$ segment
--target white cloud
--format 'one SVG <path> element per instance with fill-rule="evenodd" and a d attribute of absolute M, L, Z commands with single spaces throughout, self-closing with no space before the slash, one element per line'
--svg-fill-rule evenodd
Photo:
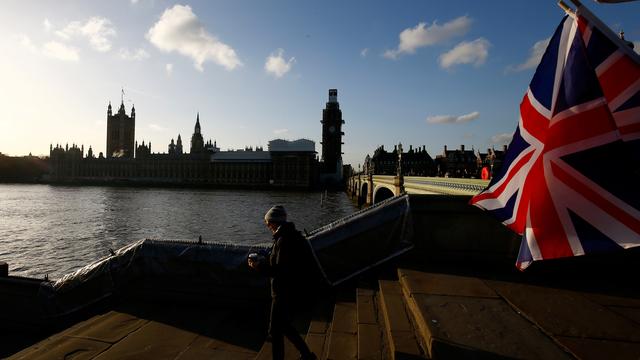
<path fill-rule="evenodd" d="M 135 5 L 136 4 L 137 4 L 139 0 L 130 0 L 131 3 Z"/>
<path fill-rule="evenodd" d="M 111 39 L 116 36 L 116 30 L 112 25 L 111 21 L 103 17 L 92 17 L 85 22 L 75 21 L 71 22 L 64 28 L 56 32 L 58 36 L 66 40 L 67 40 L 77 37 L 86 38 L 94 49 L 101 52 L 106 52 L 110 50 L 112 46 Z"/>
<path fill-rule="evenodd" d="M 279 135 L 283 134 L 288 133 L 288 129 L 277 129 L 273 130 L 273 132 L 274 134 Z"/>
<path fill-rule="evenodd" d="M 37 47 L 36 47 L 28 36 L 24 34 L 17 34 L 19 35 L 15 35 L 15 38 L 19 44 L 31 52 L 34 53 L 38 52 L 38 51 Z"/>
<path fill-rule="evenodd" d="M 203 65 L 207 60 L 222 66 L 228 70 L 232 70 L 242 65 L 233 48 L 219 40 L 214 36 L 207 32 L 203 25 L 192 11 L 191 6 L 176 5 L 171 8 L 166 9 L 158 21 L 149 30 L 146 35 L 147 39 L 160 50 L 167 52 L 177 52 L 193 59 L 196 70 L 203 71 Z"/>
<path fill-rule="evenodd" d="M 550 38 L 546 38 L 535 43 L 530 50 L 529 57 L 523 63 L 513 66 L 515 65 L 508 66 L 506 72 L 514 72 L 521 71 L 537 67 L 550 41 Z"/>
<path fill-rule="evenodd" d="M 154 131 L 157 132 L 163 132 L 167 130 L 166 128 L 154 123 L 150 123 L 152 124 L 149 124 L 149 128 Z"/>
<path fill-rule="evenodd" d="M 513 134 L 507 133 L 501 133 L 495 135 L 491 137 L 490 142 L 491 145 L 502 145 L 509 144 L 512 138 Z"/>
<path fill-rule="evenodd" d="M 173 64 L 169 63 L 165 65 L 165 69 L 167 76 L 171 76 L 173 72 Z"/>
<path fill-rule="evenodd" d="M 43 27 L 45 32 L 50 32 L 52 28 L 52 24 L 50 22 L 46 17 L 43 22 Z"/>
<path fill-rule="evenodd" d="M 148 52 L 141 48 L 131 51 L 125 48 L 121 48 L 119 52 L 119 57 L 124 60 L 133 60 L 140 61 L 149 58 L 150 56 Z"/>
<path fill-rule="evenodd" d="M 57 59 L 59 60 L 76 62 L 79 61 L 79 53 L 78 49 L 59 42 L 51 41 L 44 44 L 42 51 L 45 56 Z"/>
<path fill-rule="evenodd" d="M 361 57 L 366 57 L 368 55 L 369 49 L 367 48 L 363 48 L 365 49 L 362 49 L 360 53 Z"/>
<path fill-rule="evenodd" d="M 479 118 L 480 114 L 477 110 L 468 114 L 458 116 L 452 115 L 439 115 L 431 116 L 427 117 L 426 122 L 432 124 L 455 123 L 464 123 L 469 122 L 478 118 Z"/>
<path fill-rule="evenodd" d="M 264 67 L 266 72 L 271 74 L 278 78 L 283 76 L 290 71 L 293 65 L 296 61 L 294 57 L 291 57 L 288 61 L 283 57 L 284 51 L 283 49 L 278 49 L 267 57 Z"/>
<path fill-rule="evenodd" d="M 439 61 L 441 67 L 447 69 L 456 64 L 472 64 L 475 66 L 479 66 L 485 63 L 488 56 L 488 49 L 490 46 L 490 42 L 483 38 L 479 38 L 470 42 L 463 41 L 454 47 L 454 48 L 440 56 Z"/>
<path fill-rule="evenodd" d="M 636 53 L 640 54 L 640 41 L 635 41 L 633 42 L 634 46 L 634 49 Z"/>
<path fill-rule="evenodd" d="M 413 54 L 419 48 L 434 45 L 448 40 L 455 37 L 461 36 L 467 33 L 471 25 L 472 21 L 468 16 L 461 16 L 440 26 L 435 20 L 431 25 L 426 28 L 426 23 L 421 22 L 413 28 L 408 28 L 402 31 L 399 36 L 400 42 L 396 50 L 387 50 L 384 54 L 384 56 L 391 59 L 395 59 L 402 54 Z"/>

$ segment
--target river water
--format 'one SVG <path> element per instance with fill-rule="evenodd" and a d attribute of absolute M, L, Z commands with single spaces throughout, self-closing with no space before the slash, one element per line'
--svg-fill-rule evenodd
<path fill-rule="evenodd" d="M 0 260 L 9 263 L 10 274 L 20 276 L 59 278 L 63 275 L 109 254 L 109 249 L 117 249 L 134 241 L 145 238 L 172 240 L 196 240 L 201 235 L 205 241 L 245 244 L 263 244 L 271 242 L 271 236 L 263 221 L 264 213 L 274 204 L 283 204 L 289 215 L 289 220 L 295 222 L 298 229 L 311 230 L 352 213 L 358 210 L 344 193 L 296 192 L 284 191 L 182 189 L 108 187 L 76 187 L 37 185 L 12 185 L 0 184 Z"/>

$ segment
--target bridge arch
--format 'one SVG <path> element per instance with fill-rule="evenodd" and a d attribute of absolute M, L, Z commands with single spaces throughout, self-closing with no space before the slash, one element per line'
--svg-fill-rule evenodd
<path fill-rule="evenodd" d="M 373 197 L 373 203 L 375 204 L 392 197 L 394 196 L 394 194 L 392 190 L 386 187 L 380 186 L 375 191 Z"/>
<path fill-rule="evenodd" d="M 358 196 L 358 206 L 362 206 L 362 205 L 366 204 L 367 200 L 368 190 L 368 184 L 367 182 L 363 182 L 361 185 L 361 187 Z"/>

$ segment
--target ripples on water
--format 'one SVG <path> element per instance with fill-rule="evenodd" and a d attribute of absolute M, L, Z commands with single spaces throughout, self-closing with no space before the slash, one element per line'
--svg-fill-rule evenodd
<path fill-rule="evenodd" d="M 11 275 L 42 277 L 46 274 L 55 279 L 108 254 L 109 249 L 117 249 L 134 241 L 145 238 L 156 238 L 170 240 L 196 240 L 200 234 L 205 241 L 245 244 L 269 243 L 271 238 L 262 220 L 265 212 L 274 204 L 282 204 L 298 228 L 310 230 L 352 213 L 357 210 L 344 193 L 328 193 L 321 205 L 321 193 L 272 191 L 101 187 L 72 187 L 37 185 L 0 185 L 0 260 L 9 263 Z"/>

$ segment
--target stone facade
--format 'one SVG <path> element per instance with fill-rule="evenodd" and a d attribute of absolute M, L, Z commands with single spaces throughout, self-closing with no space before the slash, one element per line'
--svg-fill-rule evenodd
<path fill-rule="evenodd" d="M 134 158 L 135 124 L 135 106 L 132 107 L 130 116 L 126 114 L 126 113 L 123 101 L 118 111 L 115 115 L 112 112 L 112 107 L 110 102 L 107 111 L 107 132 L 106 155 L 107 158 Z"/>
<path fill-rule="evenodd" d="M 342 117 L 342 113 L 337 97 L 337 89 L 329 89 L 329 99 L 323 112 L 321 121 L 322 125 L 322 146 L 321 167 L 322 173 L 327 182 L 333 181 L 338 182 L 342 182 L 342 168 L 343 164 L 342 159 L 342 137 L 344 133 L 341 126 L 345 123 Z"/>
<path fill-rule="evenodd" d="M 480 178 L 484 167 L 488 172 L 488 178 L 492 178 L 494 174 L 498 172 L 502 164 L 507 148 L 506 144 L 502 150 L 487 149 L 487 153 L 483 153 L 473 150 L 466 150 L 464 145 L 461 145 L 459 149 L 449 150 L 445 144 L 442 154 L 436 156 L 435 163 L 436 164 L 437 176 L 461 178 Z"/>
<path fill-rule="evenodd" d="M 204 142 L 198 114 L 191 142 L 191 153 L 184 153 L 182 149 L 182 140 L 180 134 L 176 144 L 172 139 L 168 147 L 168 153 L 152 153 L 150 143 L 135 143 L 135 154 L 133 144 L 122 147 L 107 147 L 117 152 L 120 156 L 94 156 L 91 146 L 85 157 L 83 147 L 79 148 L 75 145 L 63 147 L 59 145 L 50 148 L 50 176 L 52 181 L 63 182 L 117 183 L 166 184 L 184 184 L 222 186 L 298 188 L 310 188 L 316 185 L 318 174 L 318 162 L 313 141 L 302 139 L 294 141 L 272 140 L 269 144 L 269 152 L 261 148 L 230 151 L 220 151 L 216 143 Z M 127 117 L 121 105 L 122 119 L 135 119 L 135 111 L 133 108 L 131 118 Z M 108 146 L 113 134 L 107 133 Z"/>
<path fill-rule="evenodd" d="M 402 152 L 401 160 L 402 162 L 401 170 L 403 176 L 431 176 L 435 175 L 435 168 L 434 161 L 428 153 L 425 146 L 416 148 L 410 146 L 408 152 Z M 384 146 L 380 146 L 374 152 L 373 156 L 366 155 L 363 171 L 367 174 L 384 175 L 397 175 L 398 169 L 398 159 L 399 151 L 396 145 L 393 150 L 389 152 L 384 149 Z"/>

